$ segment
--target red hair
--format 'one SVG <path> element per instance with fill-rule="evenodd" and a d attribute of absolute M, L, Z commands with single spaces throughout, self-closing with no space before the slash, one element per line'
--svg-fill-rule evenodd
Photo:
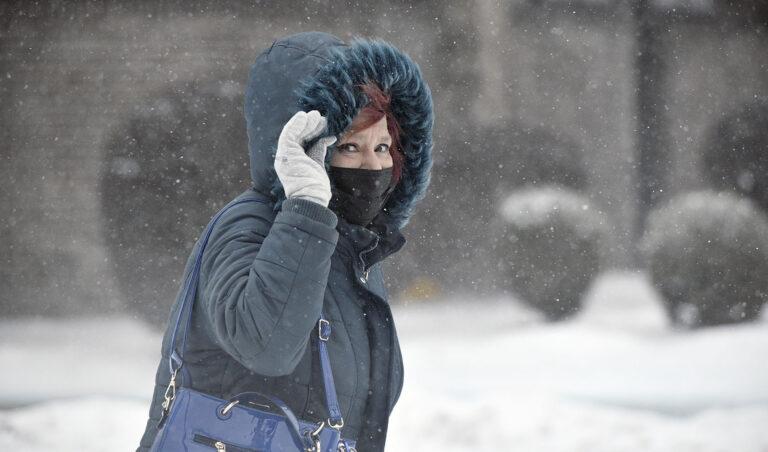
<path fill-rule="evenodd" d="M 403 157 L 400 147 L 401 128 L 391 109 L 391 95 L 385 93 L 374 83 L 367 79 L 365 84 L 357 85 L 368 98 L 368 103 L 360 111 L 358 115 L 353 121 L 348 128 L 348 133 L 355 133 L 370 127 L 384 117 L 386 118 L 388 132 L 392 140 L 392 143 L 389 151 L 393 161 L 393 173 L 396 181 L 399 181 L 401 175 L 403 162 Z"/>

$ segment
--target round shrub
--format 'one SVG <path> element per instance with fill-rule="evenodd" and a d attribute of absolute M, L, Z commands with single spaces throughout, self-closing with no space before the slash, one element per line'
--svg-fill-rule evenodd
<path fill-rule="evenodd" d="M 250 185 L 247 140 L 242 113 L 242 87 L 231 82 L 204 87 L 189 83 L 181 92 L 170 89 L 160 93 L 136 108 L 135 112 L 113 131 L 107 143 L 101 179 L 101 207 L 103 215 L 105 240 L 120 289 L 132 312 L 155 324 L 163 324 L 180 283 L 179 279 L 193 244 L 213 214 L 227 202 Z"/>
<path fill-rule="evenodd" d="M 685 194 L 675 198 L 665 206 L 651 213 L 643 245 L 650 274 L 655 285 L 663 297 L 668 315 L 673 323 L 681 326 L 694 327 L 733 323 L 753 320 L 759 316 L 761 308 L 768 297 L 768 217 L 751 201 L 729 192 L 702 191 Z"/>
<path fill-rule="evenodd" d="M 739 109 L 730 113 L 717 124 L 706 141 L 706 145 L 703 153 L 704 173 L 713 187 L 719 190 L 731 190 L 736 191 L 750 198 L 764 209 L 768 209 L 768 180 L 765 176 L 768 172 L 768 110 L 768 101 L 756 101 L 745 104 Z"/>
<path fill-rule="evenodd" d="M 510 121 L 495 125 L 474 127 L 471 121 L 458 121 L 463 127 L 442 127 L 440 134 L 441 147 L 452 152 L 435 152 L 433 174 L 428 197 L 422 210 L 412 217 L 407 227 L 410 237 L 420 237 L 431 246 L 407 246 L 386 263 L 390 277 L 387 283 L 392 292 L 401 292 L 420 279 L 431 279 L 445 291 L 462 291 L 471 286 L 482 293 L 493 293 L 504 288 L 496 259 L 488 259 L 480 251 L 493 247 L 499 233 L 497 221 L 498 200 L 503 196 L 526 185 L 558 185 L 580 190 L 587 188 L 588 180 L 585 162 L 588 153 L 561 129 L 528 126 Z M 439 271 L 433 271 L 435 263 L 439 263 Z"/>
<path fill-rule="evenodd" d="M 573 315 L 581 308 L 583 297 L 600 266 L 600 239 L 605 230 L 604 215 L 594 209 L 587 198 L 571 190 L 554 186 L 547 186 L 541 188 L 527 187 L 514 192 L 502 202 L 499 213 L 505 225 L 499 248 L 502 264 L 508 279 L 508 287 L 526 302 L 541 312 L 550 320 L 561 320 Z"/>

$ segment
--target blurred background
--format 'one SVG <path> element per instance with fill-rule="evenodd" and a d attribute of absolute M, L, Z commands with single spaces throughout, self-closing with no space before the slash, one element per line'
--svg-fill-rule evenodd
<path fill-rule="evenodd" d="M 580 317 L 604 275 L 635 275 L 632 283 L 607 285 L 617 291 L 596 299 L 622 300 L 640 293 L 658 310 L 659 325 L 689 329 L 748 321 L 766 330 L 761 310 L 768 297 L 768 9 L 763 0 L 582 0 L 446 1 L 430 0 L 266 2 L 140 1 L 50 1 L 0 2 L 0 160 L 0 318 L 8 331 L 22 322 L 88 318 L 133 318 L 153 332 L 164 323 L 190 249 L 214 213 L 249 185 L 247 140 L 242 108 L 247 73 L 255 57 L 278 37 L 303 31 L 324 30 L 348 41 L 357 36 L 383 38 L 410 55 L 420 66 L 432 90 L 436 110 L 434 166 L 431 190 L 404 231 L 410 245 L 384 264 L 393 305 L 402 306 L 451 299 L 467 304 L 497 296 L 531 310 L 522 317 L 544 323 Z M 632 310 L 618 310 L 619 325 L 633 325 Z"/>
<path fill-rule="evenodd" d="M 521 0 L 512 2 L 360 1 L 349 4 L 319 0 L 300 3 L 167 1 L 160 2 L 74 1 L 10 2 L 2 3 L 2 120 L 0 186 L 2 191 L 0 315 L 132 312 L 155 321 L 166 313 L 191 245 L 212 215 L 249 185 L 246 135 L 241 104 L 250 63 L 278 36 L 319 29 L 348 40 L 356 36 L 385 38 L 417 60 L 433 91 L 436 108 L 435 165 L 431 193 L 404 232 L 411 244 L 386 264 L 393 299 L 451 293 L 525 292 L 525 298 L 551 298 L 558 290 L 554 276 L 570 273 L 572 298 L 603 268 L 645 268 L 641 247 L 649 214 L 666 202 L 696 190 L 726 190 L 747 199 L 763 214 L 768 206 L 768 184 L 765 179 L 768 134 L 768 3 L 755 0 L 570 0 Z M 515 193 L 519 211 L 536 202 L 540 209 L 519 213 L 537 223 L 523 227 L 513 213 L 500 214 L 505 199 Z M 577 211 L 551 214 L 558 204 L 578 205 Z M 553 222 L 563 222 L 556 235 L 541 237 Z"/>

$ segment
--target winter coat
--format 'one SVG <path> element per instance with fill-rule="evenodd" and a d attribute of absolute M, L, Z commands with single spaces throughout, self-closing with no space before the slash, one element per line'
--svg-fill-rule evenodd
<path fill-rule="evenodd" d="M 425 194 L 431 166 L 432 101 L 418 67 L 406 56 L 385 42 L 358 40 L 348 46 L 334 36 L 317 32 L 299 34 L 277 40 L 257 58 L 249 74 L 245 105 L 253 186 L 234 201 L 252 199 L 261 201 L 240 204 L 227 211 L 215 225 L 204 252 L 187 343 L 182 385 L 225 399 L 243 392 L 256 391 L 281 398 L 300 419 L 320 423 L 328 416 L 315 340 L 317 319 L 322 312 L 333 326 L 328 348 L 343 419 L 342 437 L 357 440 L 359 451 L 383 451 L 388 418 L 402 388 L 403 370 L 399 346 L 379 263 L 406 243 L 399 230 L 409 219 L 413 207 Z M 401 148 L 404 158 L 401 180 L 381 213 L 368 229 L 348 223 L 323 206 L 301 199 L 286 200 L 272 163 L 281 129 L 297 110 L 319 110 L 328 120 L 327 135 L 340 135 L 367 101 L 358 86 L 369 80 L 376 82 L 383 91 L 391 93 L 393 111 L 403 130 Z M 138 451 L 147 451 L 156 435 L 163 397 L 170 378 L 168 352 L 173 328 L 201 242 L 196 244 L 187 263 L 182 286 L 171 310 L 147 426 Z"/>

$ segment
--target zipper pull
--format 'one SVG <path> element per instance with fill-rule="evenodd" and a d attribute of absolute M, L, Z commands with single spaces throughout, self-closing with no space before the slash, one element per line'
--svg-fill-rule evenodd
<path fill-rule="evenodd" d="M 218 452 L 226 452 L 226 446 L 223 442 L 217 441 L 214 445 L 216 448 Z"/>
<path fill-rule="evenodd" d="M 360 279 L 362 283 L 366 283 L 369 275 L 369 271 L 371 270 L 365 270 L 363 273 L 363 274 Z"/>

